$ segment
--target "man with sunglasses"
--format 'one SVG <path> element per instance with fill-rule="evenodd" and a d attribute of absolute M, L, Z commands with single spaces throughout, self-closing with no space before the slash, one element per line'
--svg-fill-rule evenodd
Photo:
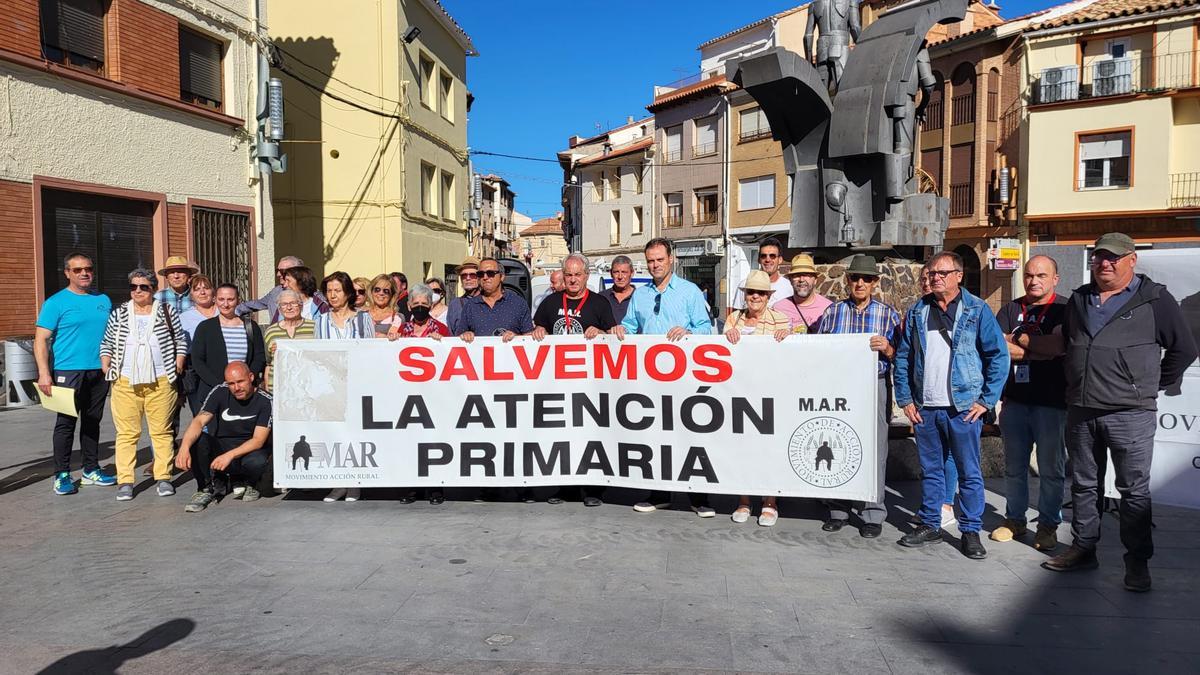
<path fill-rule="evenodd" d="M 504 288 L 504 270 L 495 258 L 483 258 L 479 264 L 478 271 L 480 278 L 481 294 L 465 299 L 459 321 L 461 332 L 457 335 L 465 342 L 471 342 L 476 335 L 489 336 L 500 336 L 505 343 L 520 335 L 531 335 L 534 329 L 530 309 L 524 298 L 515 292 Z"/>
<path fill-rule="evenodd" d="M 760 243 L 758 257 L 760 269 L 767 273 L 774 292 L 768 302 L 768 307 L 774 308 L 776 304 L 792 296 L 793 292 L 793 285 L 791 280 L 780 273 L 780 266 L 783 261 L 782 247 L 779 241 L 771 236 Z M 735 293 L 731 305 L 727 310 L 727 316 L 736 310 L 745 308 L 745 298 L 740 287 Z"/>
<path fill-rule="evenodd" d="M 468 299 L 478 295 L 480 291 L 478 268 L 480 260 L 473 256 L 467 256 L 456 269 L 459 285 L 464 293 L 461 297 L 449 298 L 447 302 L 448 307 L 445 322 L 453 335 L 458 335 L 464 330 L 460 325 L 463 305 Z"/>
<path fill-rule="evenodd" d="M 644 254 L 653 283 L 639 287 L 634 291 L 629 308 L 622 322 L 612 328 L 611 333 L 621 340 L 628 333 L 647 335 L 664 335 L 668 341 L 678 341 L 690 334 L 712 334 L 712 325 L 703 293 L 695 284 L 673 274 L 674 261 L 673 248 L 669 239 L 655 237 L 645 244 Z M 635 504 L 635 511 L 647 513 L 670 506 L 670 494 L 660 491 L 653 491 L 648 500 Z M 708 494 L 689 492 L 691 507 L 701 518 L 715 517 L 715 511 L 708 503 Z"/>
<path fill-rule="evenodd" d="M 931 292 L 909 309 L 895 354 L 894 386 L 896 399 L 913 426 L 923 476 L 920 515 L 922 523 L 898 542 L 903 546 L 913 548 L 942 541 L 942 506 L 945 496 L 945 459 L 952 456 L 959 471 L 960 500 L 963 514 L 959 522 L 961 554 L 976 561 L 988 555 L 979 538 L 985 504 L 980 441 L 984 414 L 996 406 L 1008 374 L 1010 359 L 1003 333 L 987 303 L 960 286 L 964 268 L 961 256 L 944 250 L 931 258 L 928 269 Z"/>
<path fill-rule="evenodd" d="M 64 259 L 64 274 L 68 281 L 67 287 L 49 297 L 43 305 L 36 322 L 34 352 L 39 374 L 37 385 L 42 395 L 50 397 L 53 385 L 73 390 L 79 425 L 83 475 L 80 482 L 84 485 L 113 486 L 116 482 L 115 476 L 104 472 L 98 462 L 99 432 L 109 385 L 101 368 L 100 346 L 112 307 L 110 298 L 92 288 L 95 272 L 93 258 L 81 252 L 73 252 Z M 77 417 L 58 413 L 53 433 L 53 449 L 55 469 L 54 492 L 59 495 L 73 494 L 78 490 L 71 476 L 70 463 Z M 53 364 L 50 355 L 51 339 L 53 343 Z"/>
<path fill-rule="evenodd" d="M 860 516 L 863 522 L 859 532 L 862 537 L 872 539 L 880 536 L 886 515 L 886 507 L 882 495 L 885 480 L 888 449 L 888 424 L 891 410 L 887 393 L 887 378 L 895 351 L 896 334 L 901 318 L 895 309 L 873 298 L 880 276 L 875 259 L 867 255 L 855 255 L 845 273 L 848 298 L 829 306 L 819 321 L 820 332 L 826 334 L 871 334 L 870 349 L 878 354 L 877 381 L 878 414 L 877 423 L 877 474 L 882 497 L 877 503 L 864 503 L 860 505 Z M 842 501 L 831 501 L 828 505 L 831 513 L 821 528 L 826 532 L 838 532 L 848 523 L 851 503 Z"/>
<path fill-rule="evenodd" d="M 1121 232 L 1101 235 L 1090 258 L 1092 281 L 1076 289 L 1070 300 L 1060 336 L 1043 336 L 1042 343 L 1058 339 L 1065 350 L 1067 415 L 1066 441 L 1072 462 L 1072 544 L 1067 551 L 1041 564 L 1046 569 L 1063 572 L 1097 568 L 1096 550 L 1101 532 L 1100 501 L 1107 455 L 1111 452 L 1120 499 L 1120 538 L 1126 549 L 1124 587 L 1132 592 L 1147 592 L 1152 586 L 1147 563 L 1153 553 L 1150 478 L 1154 441 L 1158 392 L 1178 385 L 1186 369 L 1197 357 L 1197 347 L 1175 298 L 1160 284 L 1136 272 L 1137 255 L 1134 240 Z M 1038 339 L 1022 335 L 1017 344 L 1024 347 L 1036 346 Z"/>

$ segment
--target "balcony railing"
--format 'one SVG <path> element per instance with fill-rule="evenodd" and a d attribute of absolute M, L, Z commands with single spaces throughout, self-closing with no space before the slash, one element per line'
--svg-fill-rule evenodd
<path fill-rule="evenodd" d="M 663 227 L 678 227 L 682 226 L 682 215 L 677 213 L 678 214 L 664 214 L 662 220 Z"/>
<path fill-rule="evenodd" d="M 1171 208 L 1181 208 L 1200 207 L 1200 172 L 1170 174 L 1171 184 Z"/>
<path fill-rule="evenodd" d="M 964 183 L 952 183 L 950 187 L 950 216 L 955 217 L 969 216 L 974 214 L 973 182 L 966 182 Z"/>
<path fill-rule="evenodd" d="M 716 141 L 693 146 L 693 150 L 692 157 L 700 157 L 715 154 L 717 148 Z"/>
<path fill-rule="evenodd" d="M 999 121 L 999 96 L 998 92 L 990 91 L 987 94 L 987 120 L 990 122 L 994 122 Z"/>
<path fill-rule="evenodd" d="M 711 211 L 709 212 L 700 212 L 696 214 L 696 225 L 716 224 L 717 220 L 717 215 L 715 211 Z"/>
<path fill-rule="evenodd" d="M 924 121 L 922 124 L 922 129 L 928 131 L 938 130 L 944 128 L 944 99 L 940 98 L 931 102 L 924 111 L 925 115 Z"/>
<path fill-rule="evenodd" d="M 975 110 L 976 100 L 974 92 L 960 95 L 952 97 L 952 125 L 969 124 L 975 122 Z"/>
<path fill-rule="evenodd" d="M 740 132 L 739 137 L 739 142 L 747 142 L 771 137 L 772 132 L 768 126 L 764 128 L 754 129 L 746 129 Z"/>
<path fill-rule="evenodd" d="M 1081 65 L 1071 64 L 1045 69 L 1030 76 L 1031 100 L 1033 104 L 1044 104 L 1075 100 L 1127 95 L 1139 93 L 1192 88 L 1200 86 L 1200 75 L 1197 66 L 1200 50 L 1159 55 L 1129 56 L 1115 59 L 1107 56 L 1086 58 Z"/>
<path fill-rule="evenodd" d="M 670 163 L 680 161 L 681 157 L 681 150 L 668 150 L 664 152 L 664 163 Z"/>

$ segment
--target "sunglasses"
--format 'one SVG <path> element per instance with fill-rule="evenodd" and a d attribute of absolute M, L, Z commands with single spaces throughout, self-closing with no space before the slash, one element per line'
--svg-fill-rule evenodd
<path fill-rule="evenodd" d="M 371 289 L 373 293 L 381 293 L 391 296 L 393 292 L 391 288 L 385 288 L 376 287 Z"/>
<path fill-rule="evenodd" d="M 1092 265 L 1098 265 L 1107 262 L 1113 265 L 1133 254 L 1129 253 L 1118 255 L 1114 254 L 1108 251 L 1097 251 L 1091 255 L 1090 261 Z"/>
<path fill-rule="evenodd" d="M 775 259 L 781 257 L 779 253 L 760 253 L 759 256 L 760 259 Z"/>
<path fill-rule="evenodd" d="M 439 287 L 431 286 L 430 285 L 430 290 L 434 292 L 441 293 L 443 292 L 443 289 Z"/>
<path fill-rule="evenodd" d="M 356 287 L 355 291 L 355 295 L 358 296 L 365 296 L 367 292 L 363 289 L 357 289 Z"/>
<path fill-rule="evenodd" d="M 848 274 L 847 276 L 848 280 L 852 283 L 862 281 L 869 282 L 874 281 L 876 277 L 866 275 L 862 274 Z"/>
<path fill-rule="evenodd" d="M 70 268 L 70 272 L 75 274 L 88 273 L 92 273 L 94 268 L 91 266 L 80 267 Z"/>
<path fill-rule="evenodd" d="M 771 295 L 774 291 L 751 290 L 747 290 L 746 293 L 747 296 L 766 296 Z"/>
<path fill-rule="evenodd" d="M 149 284 L 134 284 L 132 283 L 128 285 L 131 292 L 136 291 L 140 291 L 149 292 L 153 290 Z"/>
<path fill-rule="evenodd" d="M 491 278 L 501 274 L 501 271 L 497 270 L 481 270 L 479 273 L 482 277 Z"/>
<path fill-rule="evenodd" d="M 654 308 L 653 311 L 655 315 L 660 314 L 661 309 L 662 293 L 656 295 Z"/>
<path fill-rule="evenodd" d="M 477 278 L 478 274 L 473 272 L 468 273 L 460 273 L 459 277 L 462 279 L 473 279 Z"/>

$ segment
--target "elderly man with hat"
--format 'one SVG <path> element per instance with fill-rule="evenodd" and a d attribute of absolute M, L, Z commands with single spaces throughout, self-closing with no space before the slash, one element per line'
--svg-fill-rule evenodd
<path fill-rule="evenodd" d="M 821 334 L 870 334 L 870 349 L 878 354 L 877 379 L 878 414 L 877 427 L 877 473 L 881 497 L 878 502 L 859 504 L 859 513 L 863 523 L 859 531 L 863 538 L 875 538 L 880 536 L 887 511 L 883 496 L 888 450 L 888 421 L 890 409 L 887 392 L 887 378 L 894 355 L 900 316 L 895 309 L 873 297 L 881 275 L 873 258 L 867 255 L 855 255 L 845 272 L 845 283 L 848 293 L 847 298 L 828 307 L 820 320 Z M 852 506 L 848 501 L 829 501 L 830 514 L 821 528 L 827 532 L 837 532 L 847 524 Z"/>
<path fill-rule="evenodd" d="M 817 292 L 816 288 L 820 274 L 814 264 L 813 258 L 807 254 L 800 254 L 792 257 L 791 266 L 786 276 L 791 288 L 791 294 L 784 299 L 772 303 L 772 309 L 785 315 L 789 320 L 793 333 L 819 333 L 820 320 L 826 309 L 832 305 L 832 301 Z"/>
<path fill-rule="evenodd" d="M 1134 240 L 1123 233 L 1108 233 L 1097 239 L 1090 261 L 1092 281 L 1076 289 L 1070 298 L 1061 334 L 1044 336 L 1019 335 L 1017 345 L 1038 350 L 1037 342 L 1058 341 L 1065 354 L 1067 416 L 1066 443 L 1072 463 L 1072 532 L 1074 541 L 1067 551 L 1041 564 L 1048 570 L 1066 572 L 1097 568 L 1096 548 L 1102 531 L 1099 499 L 1102 495 L 1103 473 L 1109 453 L 1115 468 L 1117 489 L 1120 493 L 1120 538 L 1126 549 L 1124 588 L 1137 593 L 1151 590 L 1148 562 L 1153 553 L 1150 475 L 1157 420 L 1157 392 L 1177 386 L 1187 368 L 1197 358 L 1197 347 L 1176 300 L 1163 285 L 1136 271 L 1137 255 Z"/>
<path fill-rule="evenodd" d="M 182 256 L 172 256 L 167 258 L 164 267 L 157 272 L 164 277 L 166 282 L 165 286 L 154 294 L 154 300 L 167 305 L 174 311 L 177 317 L 194 306 L 190 293 L 190 281 L 192 276 L 199 273 L 199 267 Z"/>
<path fill-rule="evenodd" d="M 448 307 L 445 322 L 453 335 L 458 335 L 466 329 L 461 325 L 462 310 L 465 300 L 480 293 L 479 274 L 479 259 L 474 256 L 467 256 L 456 269 L 459 285 L 463 291 L 462 296 L 447 299 Z"/>

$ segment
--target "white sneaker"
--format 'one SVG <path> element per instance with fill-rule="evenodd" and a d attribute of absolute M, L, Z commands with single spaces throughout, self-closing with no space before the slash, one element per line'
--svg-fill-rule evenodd
<path fill-rule="evenodd" d="M 237 485 L 232 488 L 231 498 L 236 499 L 240 499 L 246 490 L 246 485 Z"/>
<path fill-rule="evenodd" d="M 671 505 L 668 503 L 656 504 L 649 502 L 638 502 L 633 508 L 636 512 L 643 513 L 652 513 L 659 509 L 666 509 Z"/>
<path fill-rule="evenodd" d="M 701 518 L 710 518 L 714 517 L 716 513 L 715 509 L 707 505 L 703 505 L 701 506 L 691 506 L 692 510 Z"/>
<path fill-rule="evenodd" d="M 941 515 L 942 515 L 941 522 L 941 528 L 944 529 L 957 523 L 957 521 L 953 507 L 948 505 L 943 505 Z"/>
<path fill-rule="evenodd" d="M 340 500 L 347 495 L 347 490 L 344 488 L 334 488 L 328 495 L 323 498 L 323 501 L 327 503 L 335 502 Z"/>
<path fill-rule="evenodd" d="M 348 488 L 346 494 L 345 501 L 348 503 L 355 502 L 359 500 L 361 496 L 361 488 Z"/>
<path fill-rule="evenodd" d="M 735 523 L 744 523 L 748 521 L 751 515 L 750 509 L 746 507 L 740 507 L 734 511 L 731 516 L 731 520 Z"/>

